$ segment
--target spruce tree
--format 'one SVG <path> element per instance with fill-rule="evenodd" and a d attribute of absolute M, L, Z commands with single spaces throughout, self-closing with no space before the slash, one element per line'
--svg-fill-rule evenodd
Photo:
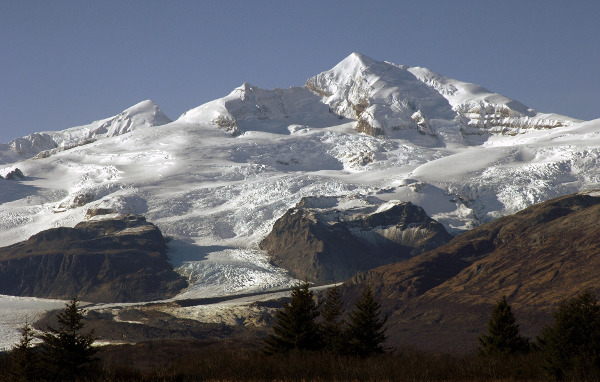
<path fill-rule="evenodd" d="M 325 299 L 321 305 L 321 316 L 322 320 L 320 324 L 320 330 L 324 348 L 326 350 L 335 353 L 341 353 L 345 344 L 345 328 L 346 324 L 342 317 L 344 310 L 339 289 L 338 287 L 329 288 Z"/>
<path fill-rule="evenodd" d="M 82 320 L 85 312 L 79 307 L 79 303 L 76 298 L 67 303 L 64 311 L 57 314 L 58 328 L 49 327 L 40 337 L 43 342 L 42 347 L 45 364 L 49 373 L 49 377 L 58 380 L 74 380 L 82 377 L 85 373 L 85 367 L 97 359 L 94 356 L 98 349 L 92 346 L 95 340 L 93 330 L 84 334 L 83 330 L 84 324 Z"/>
<path fill-rule="evenodd" d="M 387 316 L 381 319 L 381 305 L 375 299 L 371 287 L 368 286 L 363 292 L 360 299 L 356 302 L 353 310 L 349 315 L 349 323 L 347 332 L 348 340 L 348 351 L 352 354 L 365 357 L 384 352 L 383 344 L 387 338 L 384 326 L 387 320 Z"/>
<path fill-rule="evenodd" d="M 313 292 L 309 290 L 309 284 L 306 282 L 293 288 L 291 295 L 291 300 L 280 310 L 276 314 L 276 321 L 273 327 L 273 333 L 268 336 L 266 340 L 267 347 L 265 351 L 270 354 L 290 351 L 291 350 L 317 350 L 321 348 L 321 345 L 318 326 L 315 320 L 319 313 L 318 309 L 313 299 Z"/>
<path fill-rule="evenodd" d="M 595 297 L 589 291 L 585 291 L 571 299 L 563 301 L 554 315 L 554 325 L 544 327 L 538 341 L 544 355 L 544 368 L 553 376 L 559 380 L 563 379 L 567 373 L 575 373 L 574 378 L 583 379 L 597 379 L 600 375 L 600 307 Z"/>
<path fill-rule="evenodd" d="M 507 303 L 505 295 L 496 304 L 491 313 L 488 323 L 488 334 L 481 334 L 478 339 L 481 346 L 480 353 L 489 355 L 494 354 L 502 354 L 506 355 L 521 352 L 527 352 L 529 349 L 529 342 L 527 338 L 523 337 L 519 334 L 519 325 L 517 324 L 510 305 Z"/>
<path fill-rule="evenodd" d="M 15 345 L 10 354 L 11 364 L 11 376 L 16 381 L 30 381 L 39 379 L 37 356 L 33 345 L 34 333 L 33 329 L 26 320 L 23 327 L 20 328 L 21 334 L 21 338 L 18 344 Z"/>

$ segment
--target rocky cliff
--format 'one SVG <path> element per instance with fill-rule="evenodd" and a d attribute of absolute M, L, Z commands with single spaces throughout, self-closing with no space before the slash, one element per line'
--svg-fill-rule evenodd
<path fill-rule="evenodd" d="M 427 216 L 423 209 L 410 203 L 391 202 L 380 206 L 365 206 L 346 209 L 340 209 L 341 199 L 333 198 L 304 198 L 296 207 L 289 210 L 276 221 L 270 234 L 260 243 L 260 247 L 268 252 L 274 264 L 290 271 L 295 277 L 321 283 L 341 281 L 370 268 L 408 258 L 448 242 L 451 238 L 442 225 Z"/>
<path fill-rule="evenodd" d="M 187 286 L 187 282 L 173 270 L 167 259 L 167 248 L 165 240 L 158 228 L 140 216 L 131 215 L 118 218 L 83 222 L 72 228 L 61 227 L 40 232 L 27 240 L 7 247 L 0 248 L 0 293 L 11 295 L 69 299 L 75 296 L 82 300 L 97 302 L 120 302 L 154 300 L 170 297 Z"/>

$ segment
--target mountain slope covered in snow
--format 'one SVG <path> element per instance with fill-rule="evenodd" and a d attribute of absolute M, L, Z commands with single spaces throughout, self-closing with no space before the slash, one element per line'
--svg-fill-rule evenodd
<path fill-rule="evenodd" d="M 71 227 L 89 218 L 88 211 L 100 208 L 121 214 L 130 213 L 143 215 L 172 239 L 169 244 L 172 261 L 193 284 L 185 293 L 189 296 L 209 296 L 283 288 L 296 282 L 285 272 L 269 263 L 257 244 L 266 237 L 274 222 L 304 197 L 334 196 L 378 206 L 393 200 L 415 203 L 444 225 L 449 232 L 457 233 L 553 197 L 597 187 L 600 181 L 600 120 L 583 122 L 552 114 L 541 114 L 521 104 L 472 84 L 450 79 L 425 69 L 400 66 L 353 53 L 333 68 L 310 78 L 304 87 L 266 90 L 245 83 L 228 95 L 188 111 L 172 123 L 151 101 L 145 101 L 114 117 L 85 126 L 60 131 L 35 134 L 0 146 L 0 176 L 19 168 L 26 177 L 19 181 L 0 180 L 0 247 L 22 241 L 40 231 L 59 226 Z"/>
<path fill-rule="evenodd" d="M 8 145 L 0 143 L 0 163 L 28 159 L 37 155 L 43 157 L 67 149 L 92 142 L 101 138 L 121 135 L 145 127 L 162 125 L 172 122 L 151 100 L 145 100 L 123 111 L 116 116 L 93 122 L 87 125 L 70 128 L 62 131 L 40 132 L 13 140 Z"/>

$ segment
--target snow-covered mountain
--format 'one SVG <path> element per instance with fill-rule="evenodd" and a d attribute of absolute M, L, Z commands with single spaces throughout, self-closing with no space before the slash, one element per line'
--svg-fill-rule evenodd
<path fill-rule="evenodd" d="M 188 111 L 172 123 L 151 101 L 145 101 L 112 118 L 57 132 L 37 133 L 0 146 L 0 176 L 18 168 L 26 175 L 23 181 L 0 180 L 0 246 L 12 244 L 50 227 L 71 226 L 89 218 L 88 210 L 102 208 L 113 212 L 142 214 L 169 236 L 172 261 L 193 283 L 186 296 L 207 296 L 275 289 L 295 283 L 283 270 L 271 266 L 257 244 L 267 235 L 275 221 L 305 196 L 343 196 L 346 204 L 335 208 L 354 208 L 367 202 L 375 206 L 394 200 L 416 203 L 453 234 L 553 197 L 597 187 L 600 182 L 600 120 L 584 122 L 553 114 L 541 114 L 521 104 L 476 85 L 447 78 L 425 69 L 401 66 L 352 54 L 333 68 L 310 78 L 304 87 L 266 90 L 245 83 L 228 95 Z"/>
<path fill-rule="evenodd" d="M 373 135 L 410 139 L 415 142 L 416 133 L 430 138 L 417 140 L 421 144 L 442 146 L 450 142 L 472 143 L 468 135 L 481 135 L 489 132 L 514 134 L 532 128 L 550 128 L 568 125 L 573 121 L 563 116 L 541 114 L 516 101 L 491 92 L 480 86 L 450 79 L 423 68 L 401 66 L 386 62 L 378 62 L 361 54 L 353 53 L 332 69 L 309 79 L 306 84 L 308 88 L 324 97 L 324 102 L 330 105 L 337 114 L 354 119 L 358 119 L 357 130 Z"/>
<path fill-rule="evenodd" d="M 60 151 L 91 142 L 100 138 L 111 137 L 127 133 L 145 127 L 163 125 L 172 122 L 151 100 L 145 100 L 123 111 L 116 116 L 93 122 L 87 125 L 70 128 L 62 131 L 41 132 L 15 139 L 7 145 L 0 144 L 0 164 L 12 161 L 24 160 L 37 155 L 43 157 Z"/>

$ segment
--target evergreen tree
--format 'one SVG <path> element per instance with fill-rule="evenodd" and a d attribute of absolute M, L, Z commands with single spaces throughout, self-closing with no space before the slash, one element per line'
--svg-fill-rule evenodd
<path fill-rule="evenodd" d="M 503 354 L 507 355 L 519 352 L 527 352 L 529 349 L 529 342 L 527 338 L 523 337 L 519 334 L 519 325 L 517 324 L 510 305 L 507 303 L 505 295 L 497 303 L 493 309 L 488 322 L 488 335 L 482 334 L 478 339 L 481 345 L 480 352 L 484 354 Z"/>
<path fill-rule="evenodd" d="M 356 302 L 353 310 L 349 315 L 349 323 L 347 332 L 348 340 L 348 351 L 352 354 L 358 355 L 364 357 L 384 352 L 383 344 L 387 338 L 384 326 L 387 320 L 387 316 L 381 319 L 381 306 L 375 299 L 371 287 L 367 287 L 363 292 L 361 298 Z"/>
<path fill-rule="evenodd" d="M 273 334 L 269 335 L 266 340 L 267 345 L 266 352 L 270 354 L 281 352 L 286 352 L 294 349 L 299 350 L 316 350 L 320 349 L 321 345 L 318 326 L 314 319 L 320 314 L 313 299 L 313 292 L 309 290 L 309 284 L 306 282 L 293 288 L 290 302 L 284 305 L 283 309 L 279 310 L 275 316 L 276 321 L 273 327 Z"/>
<path fill-rule="evenodd" d="M 322 320 L 320 324 L 320 330 L 324 348 L 326 350 L 335 353 L 341 353 L 345 344 L 345 328 L 346 324 L 342 317 L 344 310 L 339 289 L 338 287 L 329 288 L 325 299 L 321 305 L 321 316 Z"/>
<path fill-rule="evenodd" d="M 19 342 L 12 350 L 10 355 L 11 359 L 11 372 L 12 378 L 16 381 L 30 381 L 39 379 L 37 356 L 33 345 L 34 335 L 33 329 L 26 320 L 24 327 L 20 328 L 21 334 L 21 338 Z"/>
<path fill-rule="evenodd" d="M 86 366 L 97 359 L 94 356 L 98 349 L 92 346 L 95 340 L 93 330 L 87 333 L 82 332 L 84 324 L 82 321 L 84 312 L 79 306 L 77 298 L 75 298 L 66 304 L 65 310 L 56 316 L 59 324 L 58 329 L 48 326 L 48 329 L 39 337 L 43 340 L 42 347 L 46 367 L 48 368 L 49 376 L 57 380 L 74 380 L 84 375 Z"/>
<path fill-rule="evenodd" d="M 544 354 L 544 368 L 558 380 L 562 380 L 568 372 L 575 372 L 580 379 L 590 379 L 590 375 L 598 378 L 600 370 L 600 307 L 595 297 L 587 290 L 575 297 L 562 302 L 554 316 L 554 324 L 543 328 L 540 338 L 538 339 L 539 345 Z"/>

